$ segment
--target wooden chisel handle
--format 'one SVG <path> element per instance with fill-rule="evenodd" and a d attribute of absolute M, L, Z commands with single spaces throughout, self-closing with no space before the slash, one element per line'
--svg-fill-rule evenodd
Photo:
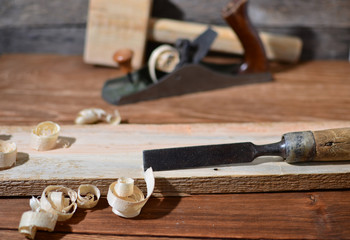
<path fill-rule="evenodd" d="M 350 160 L 350 128 L 341 128 L 337 129 L 331 129 L 319 131 L 313 131 L 297 132 L 287 133 L 283 135 L 282 140 L 285 144 L 284 148 L 284 152 L 283 156 L 288 163 L 306 162 L 313 161 L 337 161 Z"/>

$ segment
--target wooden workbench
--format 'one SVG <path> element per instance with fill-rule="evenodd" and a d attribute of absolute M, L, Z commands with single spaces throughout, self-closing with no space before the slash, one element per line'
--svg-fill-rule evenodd
<path fill-rule="evenodd" d="M 79 210 L 69 221 L 57 224 L 54 233 L 38 232 L 35 239 L 148 239 L 189 238 L 288 239 L 343 239 L 350 238 L 350 191 L 345 189 L 307 192 L 287 192 L 196 195 L 180 197 L 151 198 L 140 215 L 134 219 L 123 219 L 113 214 L 104 197 L 94 210 Z M 118 107 L 124 123 L 211 123 L 226 122 L 335 121 L 350 121 L 350 64 L 344 61 L 319 61 L 296 64 L 272 66 L 275 81 L 267 83 L 242 86 L 122 106 Z M 100 96 L 101 87 L 106 80 L 121 75 L 117 70 L 86 65 L 82 62 L 81 57 L 44 55 L 2 55 L 0 59 L 0 125 L 33 125 L 48 119 L 63 124 L 72 124 L 77 113 L 84 108 L 99 107 L 112 112 L 116 107 L 105 103 Z M 29 210 L 29 197 L 1 197 L 0 202 L 0 239 L 24 239 L 16 232 L 22 212 Z"/>

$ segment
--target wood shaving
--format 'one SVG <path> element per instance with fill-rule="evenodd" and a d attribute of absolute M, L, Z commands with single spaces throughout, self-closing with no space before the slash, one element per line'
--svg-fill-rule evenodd
<path fill-rule="evenodd" d="M 40 123 L 32 130 L 31 137 L 30 146 L 34 149 L 40 151 L 44 151 L 52 149 L 56 146 L 56 144 L 60 130 L 60 126 L 56 123 L 50 121 L 46 121 L 41 123 Z"/>
<path fill-rule="evenodd" d="M 53 231 L 57 221 L 64 221 L 70 219 L 75 212 L 78 206 L 84 208 L 92 208 L 96 205 L 100 197 L 100 191 L 96 186 L 90 185 L 81 185 L 78 189 L 79 194 L 72 189 L 62 186 L 49 186 L 44 189 L 40 199 L 33 197 L 30 200 L 30 206 L 32 211 L 23 212 L 19 226 L 19 232 L 27 237 L 27 238 L 34 239 L 37 230 Z M 93 199 L 91 202 L 91 194 Z M 86 195 L 84 197 L 80 195 Z"/>
<path fill-rule="evenodd" d="M 135 179 L 122 177 L 118 179 L 117 184 L 115 184 L 115 192 L 119 195 L 117 196 L 123 197 L 127 197 L 133 194 L 134 190 L 134 180 Z"/>
<path fill-rule="evenodd" d="M 79 209 L 80 208 L 90 208 L 95 207 L 99 200 L 101 195 L 100 192 L 100 191 L 96 186 L 88 184 L 84 185 L 80 185 L 78 189 L 78 196 L 77 201 Z"/>
<path fill-rule="evenodd" d="M 118 181 L 114 182 L 109 186 L 109 190 L 107 196 L 107 200 L 113 211 L 116 215 L 126 218 L 132 218 L 138 216 L 140 213 L 142 208 L 146 203 L 153 192 L 155 183 L 152 167 L 146 170 L 144 175 L 147 188 L 147 194 L 146 198 L 140 189 L 136 186 L 134 186 L 134 182 L 131 178 L 126 178 L 118 179 Z"/>
<path fill-rule="evenodd" d="M 6 141 L 2 140 L 0 140 L 0 169 L 5 169 L 10 168 L 15 165 L 16 161 L 17 151 L 17 147 L 15 143 L 13 142 Z"/>
<path fill-rule="evenodd" d="M 102 121 L 104 121 L 110 124 L 114 125 L 118 125 L 121 121 L 121 117 L 117 109 L 116 111 L 115 109 L 114 114 L 107 114 L 103 109 L 95 108 L 90 108 L 88 109 L 84 109 L 79 112 L 77 118 L 75 119 L 75 123 L 80 125 L 87 124 L 93 124 Z"/>
<path fill-rule="evenodd" d="M 45 212 L 41 212 L 27 211 L 22 214 L 21 220 L 19 226 L 19 232 L 29 239 L 34 239 L 37 230 L 42 230 L 51 232 L 54 230 L 57 220 L 57 215 L 51 213 Z"/>
<path fill-rule="evenodd" d="M 41 196 L 40 202 L 40 206 L 42 210 L 56 214 L 58 217 L 57 221 L 64 221 L 70 219 L 76 210 L 77 206 L 76 199 L 77 201 L 77 193 L 73 190 L 69 188 L 62 186 L 47 186 Z"/>
<path fill-rule="evenodd" d="M 158 79 L 156 75 L 156 70 L 162 71 L 168 73 L 172 72 L 180 61 L 180 55 L 177 49 L 169 45 L 165 44 L 154 49 L 150 56 L 148 63 L 148 67 L 150 75 L 151 78 L 154 83 L 158 82 Z"/>

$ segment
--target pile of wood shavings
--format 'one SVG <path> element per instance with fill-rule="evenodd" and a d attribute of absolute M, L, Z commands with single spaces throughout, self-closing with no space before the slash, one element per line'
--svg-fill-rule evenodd
<path fill-rule="evenodd" d="M 40 199 L 33 197 L 30 201 L 30 206 L 32 210 L 23 213 L 21 219 L 19 226 L 19 232 L 30 239 L 35 239 L 36 230 L 53 231 L 57 221 L 66 221 L 72 217 L 78 207 L 83 208 L 93 208 L 98 202 L 101 195 L 99 189 L 93 185 L 80 185 L 78 189 L 78 193 L 71 189 L 63 186 L 49 186 L 44 189 Z"/>

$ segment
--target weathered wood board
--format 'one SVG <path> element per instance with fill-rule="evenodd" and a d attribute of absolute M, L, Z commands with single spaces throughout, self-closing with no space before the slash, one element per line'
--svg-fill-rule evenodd
<path fill-rule="evenodd" d="M 142 150 L 160 148 L 195 145 L 218 144 L 245 141 L 251 141 L 257 144 L 271 143 L 278 141 L 283 133 L 302 130 L 317 130 L 350 126 L 350 122 L 336 121 L 337 122 L 295 123 L 195 124 L 145 125 L 123 124 L 116 126 L 105 125 L 75 126 L 69 125 L 63 126 L 56 149 L 40 152 L 30 149 L 29 144 L 31 127 L 0 127 L 0 139 L 8 140 L 16 142 L 18 148 L 17 165 L 10 169 L 0 171 L 0 196 L 39 195 L 46 186 L 52 184 L 61 184 L 76 189 L 81 183 L 95 183 L 105 195 L 109 185 L 119 177 L 124 176 L 135 178 L 140 186 L 144 189 L 142 159 Z M 178 195 L 212 193 L 248 192 L 283 191 L 322 189 L 338 189 L 350 187 L 350 162 L 326 163 L 319 163 L 296 165 L 287 164 L 277 157 L 261 157 L 248 164 L 235 164 L 228 166 L 223 166 L 173 171 L 155 172 L 156 182 L 155 193 L 165 195 Z"/>
<path fill-rule="evenodd" d="M 113 60 L 113 54 L 118 50 L 125 48 L 129 48 L 133 50 L 134 54 L 132 61 L 132 65 L 138 69 L 142 66 L 146 41 L 147 29 L 151 6 L 152 6 L 152 0 L 91 0 L 90 2 L 85 43 L 84 60 L 88 63 L 103 65 L 107 64 L 113 66 L 117 65 Z"/>

